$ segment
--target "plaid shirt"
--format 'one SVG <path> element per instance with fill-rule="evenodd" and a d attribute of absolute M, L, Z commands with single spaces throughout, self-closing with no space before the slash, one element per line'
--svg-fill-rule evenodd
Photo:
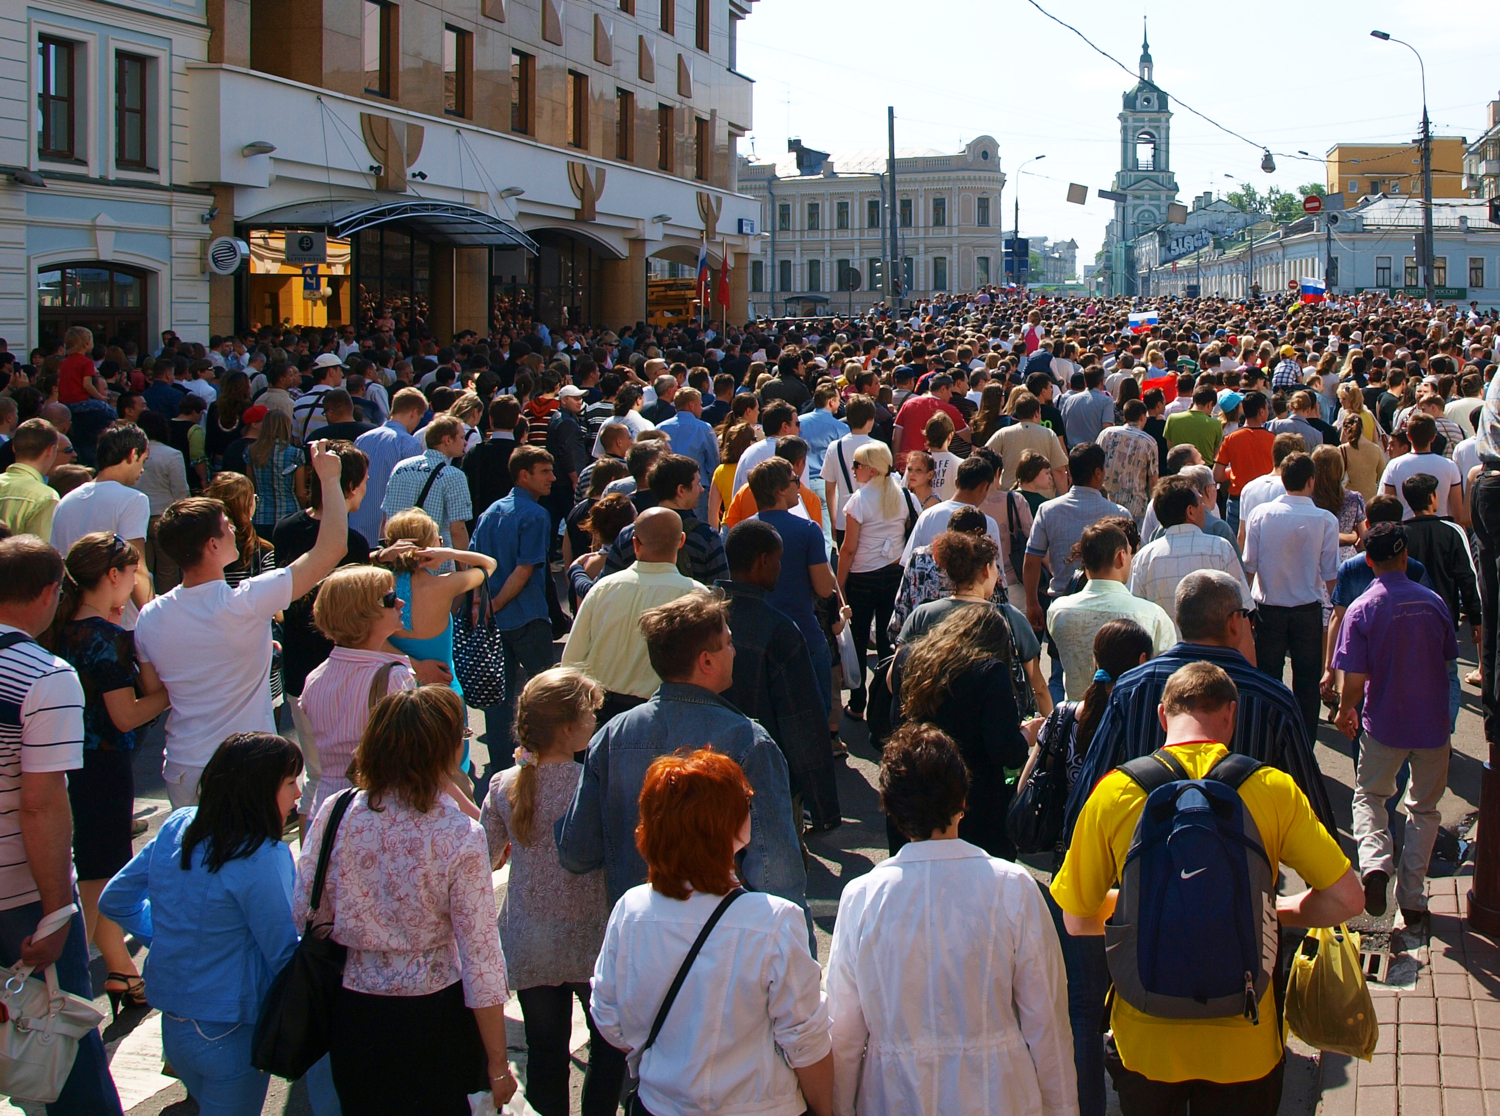
<path fill-rule="evenodd" d="M 1288 388 L 1295 389 L 1303 387 L 1302 377 L 1303 373 L 1302 367 L 1295 358 L 1286 358 L 1277 365 L 1273 373 L 1271 383 L 1273 389 L 1280 388 Z"/>
<path fill-rule="evenodd" d="M 427 449 L 421 456 L 409 458 L 397 464 L 390 477 L 381 507 L 387 517 L 416 506 L 417 500 L 433 471 L 441 465 L 446 466 L 431 486 L 422 508 L 437 522 L 443 546 L 451 546 L 450 523 L 466 522 L 474 517 L 466 475 L 439 450 Z"/>
<path fill-rule="evenodd" d="M 1103 491 L 1112 499 L 1126 508 L 1138 522 L 1144 516 L 1159 470 L 1159 453 L 1155 439 L 1140 429 L 1128 425 L 1109 427 L 1101 432 L 1097 442 L 1106 452 L 1105 474 Z"/>
<path fill-rule="evenodd" d="M 1233 546 L 1217 535 L 1209 534 L 1188 522 L 1165 529 L 1161 537 L 1143 546 L 1134 557 L 1128 586 L 1133 594 L 1158 605 L 1175 620 L 1175 593 L 1177 585 L 1185 576 L 1197 570 L 1210 569 L 1222 571 L 1235 578 L 1239 585 L 1243 608 L 1254 609 L 1250 589 Z"/>

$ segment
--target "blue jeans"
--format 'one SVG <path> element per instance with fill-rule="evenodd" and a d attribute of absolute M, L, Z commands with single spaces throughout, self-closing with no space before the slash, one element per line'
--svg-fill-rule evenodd
<path fill-rule="evenodd" d="M 514 736 L 514 721 L 517 698 L 528 679 L 556 665 L 551 624 L 548 619 L 535 619 L 520 627 L 502 632 L 506 657 L 506 697 L 504 702 L 485 709 L 485 740 L 490 752 L 489 775 L 513 765 L 512 753 L 516 744 Z"/>
<path fill-rule="evenodd" d="M 250 1060 L 254 1025 L 247 1023 L 197 1021 L 181 1018 L 164 1012 L 162 1016 L 163 1053 L 198 1105 L 202 1116 L 260 1116 L 269 1084 L 269 1075 L 252 1067 Z"/>
<path fill-rule="evenodd" d="M 1458 671 L 1458 663 L 1455 658 L 1447 662 L 1449 681 L 1449 693 L 1450 731 L 1456 731 L 1456 717 L 1462 701 L 1462 691 Z"/>
<path fill-rule="evenodd" d="M 1231 529 L 1238 531 L 1240 517 L 1241 497 L 1229 496 L 1227 500 L 1225 520 Z"/>
<path fill-rule="evenodd" d="M 89 466 L 94 466 L 96 445 L 99 435 L 114 422 L 117 416 L 113 407 L 105 400 L 89 399 L 82 402 L 67 405 L 73 418 L 70 435 L 80 462 Z"/>
<path fill-rule="evenodd" d="M 94 1029 L 80 1039 L 75 1062 L 58 1100 L 46 1106 L 48 1116 L 120 1116 L 122 1109 L 109 1069 L 104 1047 L 98 1031 Z M 93 999 L 86 932 L 81 914 L 76 914 L 71 923 L 63 952 L 56 965 L 60 988 L 89 1000 Z M 34 902 L 23 906 L 0 911 L 0 965 L 13 965 L 19 960 L 21 943 L 35 930 L 43 915 L 42 903 Z"/>
<path fill-rule="evenodd" d="M 1080 1116 L 1104 1116 L 1106 1104 L 1104 1044 L 1101 1028 L 1105 999 L 1110 983 L 1103 937 L 1075 937 L 1068 935 L 1064 927 L 1062 912 L 1046 887 L 1041 888 L 1059 936 L 1067 979 L 1069 1015 L 1072 1032 Z"/>

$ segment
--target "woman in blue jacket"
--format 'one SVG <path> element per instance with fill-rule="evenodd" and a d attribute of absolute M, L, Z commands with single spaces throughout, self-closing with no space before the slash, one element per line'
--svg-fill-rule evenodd
<path fill-rule="evenodd" d="M 242 732 L 226 738 L 202 773 L 199 806 L 174 811 L 157 834 L 103 890 L 99 909 L 150 947 L 144 973 L 149 1004 L 162 1012 L 163 1051 L 205 1116 L 260 1116 L 270 1078 L 250 1065 L 251 1037 L 268 987 L 298 945 L 298 934 L 292 918 L 293 856 L 282 840 L 283 821 L 298 801 L 302 756 L 295 746 L 278 735 Z"/>

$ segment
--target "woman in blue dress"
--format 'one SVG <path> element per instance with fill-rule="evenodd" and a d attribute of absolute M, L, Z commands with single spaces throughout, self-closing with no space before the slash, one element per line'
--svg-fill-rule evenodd
<path fill-rule="evenodd" d="M 402 542 L 412 542 L 417 549 L 390 554 L 385 563 L 395 573 L 395 591 L 402 602 L 402 631 L 388 638 L 391 645 L 415 660 L 436 660 L 445 663 L 451 674 L 450 687 L 462 697 L 462 686 L 453 671 L 453 603 L 464 594 L 479 587 L 495 570 L 498 562 L 487 555 L 441 547 L 438 525 L 425 511 L 415 508 L 396 513 L 386 521 L 385 534 L 388 548 Z M 450 572 L 437 572 L 445 562 L 460 567 Z M 464 771 L 470 769 L 466 742 L 463 760 Z"/>

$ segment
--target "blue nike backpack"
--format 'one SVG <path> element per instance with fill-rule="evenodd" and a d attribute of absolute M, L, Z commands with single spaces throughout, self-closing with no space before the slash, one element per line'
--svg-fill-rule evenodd
<path fill-rule="evenodd" d="M 1258 1004 L 1270 982 L 1277 960 L 1276 872 L 1265 852 L 1256 823 L 1237 790 L 1262 765 L 1252 758 L 1232 754 L 1221 759 L 1203 779 L 1193 779 L 1175 756 L 1163 749 L 1118 768 L 1147 792 L 1121 877 L 1117 907 L 1105 929 L 1107 962 L 1115 993 L 1142 1013 L 1159 1018 L 1200 1019 L 1239 1016 L 1259 1022 Z"/>

